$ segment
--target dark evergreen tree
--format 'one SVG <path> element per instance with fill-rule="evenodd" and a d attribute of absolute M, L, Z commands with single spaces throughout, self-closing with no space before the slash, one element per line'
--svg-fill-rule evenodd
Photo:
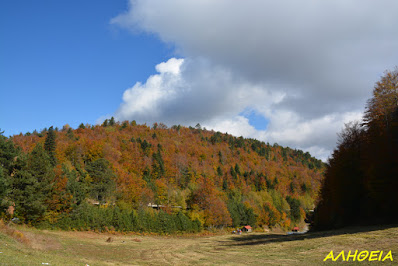
<path fill-rule="evenodd" d="M 236 180 L 237 178 L 237 173 L 236 173 L 234 168 L 231 166 L 230 169 L 230 173 L 233 179 Z"/>
<path fill-rule="evenodd" d="M 11 198 L 15 205 L 15 211 L 14 215 L 20 218 L 24 221 L 31 224 L 35 224 L 40 222 L 43 217 L 46 210 L 45 198 L 46 195 L 42 192 L 41 185 L 38 181 L 29 171 L 25 170 L 17 170 L 12 179 L 10 194 L 10 198 Z"/>
<path fill-rule="evenodd" d="M 297 222 L 298 221 L 301 219 L 301 215 L 300 210 L 301 205 L 299 200 L 291 197 L 289 196 L 287 196 L 286 199 L 290 207 L 290 217 L 292 220 Z"/>
<path fill-rule="evenodd" d="M 191 181 L 193 177 L 192 173 L 189 170 L 189 168 L 185 167 L 181 170 L 181 178 L 179 180 L 179 184 L 182 189 L 186 188 Z"/>
<path fill-rule="evenodd" d="M 115 175 L 109 167 L 109 162 L 105 159 L 101 158 L 93 162 L 89 162 L 86 167 L 86 171 L 87 171 L 92 180 L 90 186 L 90 190 L 91 196 L 98 200 L 100 202 L 105 202 L 109 200 L 115 187 L 114 179 Z"/>
<path fill-rule="evenodd" d="M 39 182 L 43 185 L 43 188 L 48 186 L 52 181 L 54 174 L 52 170 L 52 163 L 50 155 L 46 151 L 41 143 L 38 143 L 28 157 L 27 164 L 27 169 L 37 180 Z M 49 188 L 44 188 L 47 189 Z"/>
<path fill-rule="evenodd" d="M 34 195 L 38 198 L 35 200 L 36 212 L 36 215 L 34 211 L 26 211 L 26 213 L 34 219 L 33 217 L 40 217 L 45 213 L 41 210 L 46 210 L 48 206 L 48 202 L 51 201 L 52 195 L 57 192 L 52 191 L 52 187 L 55 177 L 51 161 L 50 156 L 44 148 L 42 144 L 38 143 L 30 154 L 28 155 L 27 160 L 26 167 L 24 168 L 29 175 L 22 172 L 21 177 L 21 181 L 26 183 L 26 187 L 28 191 L 35 191 Z M 30 181 L 30 178 L 34 179 L 34 181 Z M 31 218 L 25 217 L 29 220 Z M 29 204 L 25 206 L 29 206 Z"/>
<path fill-rule="evenodd" d="M 120 130 L 122 130 L 128 127 L 128 123 L 129 122 L 125 121 L 121 124 L 123 125 L 121 126 Z"/>
<path fill-rule="evenodd" d="M 301 191 L 304 193 L 307 193 L 310 189 L 310 185 L 309 187 L 306 183 L 302 183 L 300 189 L 301 187 Z"/>
<path fill-rule="evenodd" d="M 109 124 L 110 126 L 114 126 L 115 124 L 115 120 L 113 116 L 112 116 L 110 120 L 109 119 Z"/>
<path fill-rule="evenodd" d="M 219 162 L 222 166 L 224 164 L 223 160 L 223 156 L 221 151 L 220 150 L 218 154 L 219 160 Z"/>
<path fill-rule="evenodd" d="M 232 225 L 235 227 L 243 226 L 245 225 L 249 225 L 254 226 L 256 223 L 256 217 L 252 208 L 249 208 L 243 204 L 242 199 L 242 197 L 240 193 L 235 191 L 233 191 L 229 193 L 229 199 L 227 205 L 228 210 L 232 219 Z"/>
<path fill-rule="evenodd" d="M 164 176 L 165 172 L 165 168 L 163 159 L 159 148 L 158 146 L 158 150 L 155 154 L 154 152 L 152 158 L 153 159 L 152 168 L 152 176 L 155 178 L 159 178 Z"/>
<path fill-rule="evenodd" d="M 0 166 L 3 168 L 5 175 L 11 175 L 14 169 L 16 161 L 15 159 L 17 159 L 20 153 L 20 150 L 16 148 L 13 142 L 4 136 L 3 135 L 4 132 L 0 132 Z"/>
<path fill-rule="evenodd" d="M 241 173 L 239 165 L 236 163 L 235 165 L 235 169 L 234 167 L 235 172 L 237 175 L 241 175 Z"/>
<path fill-rule="evenodd" d="M 0 215 L 4 212 L 5 208 L 7 208 L 9 205 L 8 195 L 9 191 L 9 181 L 4 172 L 3 168 L 0 165 Z"/>
<path fill-rule="evenodd" d="M 50 161 L 53 167 L 54 166 L 56 165 L 55 148 L 56 150 L 56 134 L 53 128 L 53 126 L 51 126 L 48 130 L 44 145 L 44 149 L 48 152 Z"/>
<path fill-rule="evenodd" d="M 138 140 L 145 155 L 150 155 L 148 154 L 149 152 L 149 151 L 152 146 L 150 143 L 145 140 L 143 141 L 140 140 L 142 139 L 137 139 L 137 142 Z"/>
<path fill-rule="evenodd" d="M 4 172 L 2 167 L 0 165 L 0 198 L 5 198 L 7 194 L 8 190 L 8 180 L 7 180 Z"/>
<path fill-rule="evenodd" d="M 68 138 L 72 140 L 76 140 L 75 136 L 73 132 L 72 128 L 68 128 L 67 133 L 66 134 Z"/>
<path fill-rule="evenodd" d="M 217 169 L 217 175 L 221 177 L 223 174 L 222 170 L 220 166 L 218 166 Z"/>
<path fill-rule="evenodd" d="M 226 178 L 223 179 L 222 187 L 224 191 L 228 190 L 228 182 Z"/>
<path fill-rule="evenodd" d="M 290 187 L 290 191 L 293 195 L 295 193 L 296 189 L 295 188 L 295 184 L 292 182 L 294 181 L 290 182 L 289 189 Z"/>
<path fill-rule="evenodd" d="M 84 177 L 80 175 L 79 171 L 73 170 L 70 171 L 64 167 L 63 169 L 63 173 L 65 174 L 68 179 L 66 188 L 68 193 L 72 194 L 72 200 L 73 204 L 78 205 L 79 205 L 85 200 L 88 188 Z"/>

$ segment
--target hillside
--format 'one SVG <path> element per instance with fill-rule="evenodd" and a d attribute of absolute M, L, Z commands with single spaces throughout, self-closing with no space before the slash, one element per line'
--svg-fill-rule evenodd
<path fill-rule="evenodd" d="M 118 123 L 112 118 L 101 125 L 91 126 L 82 124 L 75 130 L 66 125 L 61 130 L 50 128 L 37 132 L 22 134 L 8 139 L 2 136 L 0 148 L 1 170 L 0 180 L 4 180 L 2 211 L 4 218 L 16 217 L 27 223 L 65 228 L 94 229 L 114 228 L 118 230 L 131 230 L 164 232 L 183 231 L 192 226 L 198 230 L 203 226 L 248 225 L 273 227 L 278 225 L 287 229 L 303 220 L 306 210 L 313 209 L 322 178 L 323 163 L 302 151 L 264 143 L 253 139 L 246 139 L 195 127 L 174 126 L 170 128 L 162 124 L 146 125 L 137 125 L 135 121 Z M 162 205 L 162 211 L 154 211 L 147 207 L 149 203 Z M 14 213 L 6 212 L 10 205 L 15 208 Z M 187 228 L 180 226 L 189 220 L 191 224 Z M 30 196 L 21 196 L 29 190 Z M 153 225 L 148 220 L 157 222 Z"/>

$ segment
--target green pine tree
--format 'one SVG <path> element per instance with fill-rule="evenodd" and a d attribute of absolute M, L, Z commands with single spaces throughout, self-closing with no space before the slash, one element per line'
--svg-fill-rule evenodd
<path fill-rule="evenodd" d="M 0 214 L 4 213 L 6 207 L 7 208 L 9 206 L 8 201 L 9 185 L 9 181 L 4 172 L 3 168 L 0 165 Z"/>
<path fill-rule="evenodd" d="M 56 134 L 52 126 L 48 129 L 46 140 L 45 138 L 44 148 L 48 153 L 50 157 L 50 161 L 53 167 L 54 166 L 55 166 L 57 161 L 55 156 L 56 142 Z"/>
<path fill-rule="evenodd" d="M 0 198 L 4 198 L 7 194 L 8 188 L 8 180 L 6 178 L 2 167 L 0 165 Z"/>
<path fill-rule="evenodd" d="M 41 186 L 37 179 L 27 170 L 18 170 L 14 175 L 12 179 L 11 189 L 10 193 L 10 197 L 15 204 L 15 215 L 20 218 L 27 223 L 34 224 L 39 222 L 43 217 L 46 210 L 45 198 L 45 194 L 41 190 Z"/>
<path fill-rule="evenodd" d="M 114 126 L 115 124 L 115 118 L 113 117 L 111 117 L 110 121 L 109 119 L 109 124 L 110 126 Z"/>
<path fill-rule="evenodd" d="M 75 136 L 73 132 L 72 128 L 68 128 L 67 133 L 66 134 L 68 138 L 72 140 L 76 140 Z"/>
<path fill-rule="evenodd" d="M 50 155 L 48 152 L 48 150 L 46 151 L 41 143 L 37 143 L 35 147 L 32 152 L 28 156 L 27 165 L 27 169 L 40 183 L 48 185 L 51 183 L 53 177 L 53 173 L 52 169 L 53 167 Z"/>
<path fill-rule="evenodd" d="M 3 135 L 4 132 L 0 132 L 0 164 L 3 168 L 4 173 L 7 175 L 11 175 L 11 174 L 15 167 L 16 161 L 15 159 L 20 155 L 20 150 L 16 148 L 14 144 L 11 140 L 4 136 Z"/>
<path fill-rule="evenodd" d="M 105 159 L 101 158 L 93 162 L 89 162 L 86 167 L 86 170 L 92 179 L 92 183 L 90 185 L 90 192 L 91 196 L 98 200 L 100 202 L 104 202 L 108 201 L 115 187 L 114 178 L 114 174 L 109 167 L 110 163 Z"/>
<path fill-rule="evenodd" d="M 67 192 L 71 194 L 73 198 L 72 200 L 75 205 L 77 206 L 81 204 L 85 200 L 86 196 L 87 189 L 87 185 L 84 181 L 86 180 L 81 176 L 80 176 L 79 172 L 75 170 L 69 170 L 65 167 L 63 167 L 63 172 L 66 176 L 68 179 L 66 188 Z"/>
<path fill-rule="evenodd" d="M 152 158 L 153 158 L 152 171 L 152 176 L 156 177 L 154 178 L 159 178 L 164 176 L 165 172 L 165 168 L 164 163 L 159 147 L 158 146 L 158 150 L 155 154 L 154 152 Z"/>

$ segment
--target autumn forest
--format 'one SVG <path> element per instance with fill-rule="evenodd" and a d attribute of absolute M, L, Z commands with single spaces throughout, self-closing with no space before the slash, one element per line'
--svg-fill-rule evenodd
<path fill-rule="evenodd" d="M 52 127 L 10 137 L 0 136 L 0 214 L 2 218 L 43 228 L 58 228 L 68 230 L 127 231 L 165 233 L 186 232 L 198 232 L 204 229 L 232 227 L 247 225 L 260 229 L 277 227 L 287 231 L 314 215 L 314 229 L 333 228 L 355 223 L 380 222 L 392 222 L 396 220 L 398 203 L 395 191 L 397 185 L 397 128 L 398 70 L 386 73 L 375 86 L 373 98 L 368 101 L 363 123 L 350 123 L 341 134 L 338 146 L 326 164 L 303 151 L 282 146 L 208 130 L 197 124 L 194 128 L 177 125 L 169 127 L 161 123 L 156 123 L 150 126 L 132 121 L 117 121 L 113 118 L 107 119 L 100 125 L 81 124 L 76 130 L 65 124 L 61 129 Z"/>
<path fill-rule="evenodd" d="M 303 220 L 306 212 L 313 209 L 322 178 L 324 164 L 306 153 L 281 146 L 207 130 L 198 124 L 195 128 L 179 126 L 168 127 L 161 123 L 150 126 L 137 124 L 133 121 L 117 122 L 112 118 L 94 126 L 81 124 L 76 130 L 66 125 L 61 129 L 51 127 L 38 132 L 27 133 L 8 138 L 1 136 L 0 192 L 2 197 L 2 216 L 8 218 L 17 218 L 26 223 L 38 226 L 72 229 L 92 229 L 105 230 L 112 227 L 116 230 L 149 231 L 164 233 L 179 231 L 198 231 L 202 228 L 245 225 L 273 227 L 278 226 L 287 229 Z M 147 205 L 159 206 L 154 209 Z"/>

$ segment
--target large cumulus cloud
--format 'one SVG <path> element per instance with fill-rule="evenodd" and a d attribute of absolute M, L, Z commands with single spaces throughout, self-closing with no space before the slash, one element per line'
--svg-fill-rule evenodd
<path fill-rule="evenodd" d="M 374 1 L 370 0 L 299 1 L 291 0 L 279 1 L 257 0 L 240 1 L 220 0 L 215 1 L 155 0 L 132 0 L 127 11 L 114 18 L 111 22 L 136 33 L 144 32 L 156 35 L 165 42 L 172 43 L 176 48 L 176 55 L 185 59 L 172 59 L 157 66 L 158 73 L 152 76 L 143 84 L 139 83 L 125 92 L 122 104 L 117 113 L 118 119 L 134 119 L 144 122 L 162 121 L 171 124 L 194 124 L 198 122 L 209 127 L 234 134 L 255 137 L 267 141 L 309 150 L 324 160 L 336 142 L 336 134 L 349 119 L 359 119 L 366 100 L 370 95 L 374 83 L 385 69 L 394 67 L 398 61 L 398 17 L 396 13 L 398 2 L 391 0 Z M 269 119 L 267 130 L 256 130 L 241 113 L 249 108 Z"/>
<path fill-rule="evenodd" d="M 222 67 L 217 67 L 211 64 L 208 60 L 195 58 L 182 59 L 172 58 L 166 62 L 162 62 L 155 67 L 158 73 L 149 77 L 145 83 L 138 82 L 132 87 L 126 90 L 123 95 L 123 102 L 115 115 L 119 120 L 134 119 L 143 123 L 163 122 L 169 124 L 195 124 L 199 122 L 203 124 L 215 118 L 231 118 L 241 111 L 248 107 L 263 106 L 270 106 L 281 101 L 285 95 L 278 91 L 267 90 L 264 86 L 255 85 L 245 80 Z"/>

